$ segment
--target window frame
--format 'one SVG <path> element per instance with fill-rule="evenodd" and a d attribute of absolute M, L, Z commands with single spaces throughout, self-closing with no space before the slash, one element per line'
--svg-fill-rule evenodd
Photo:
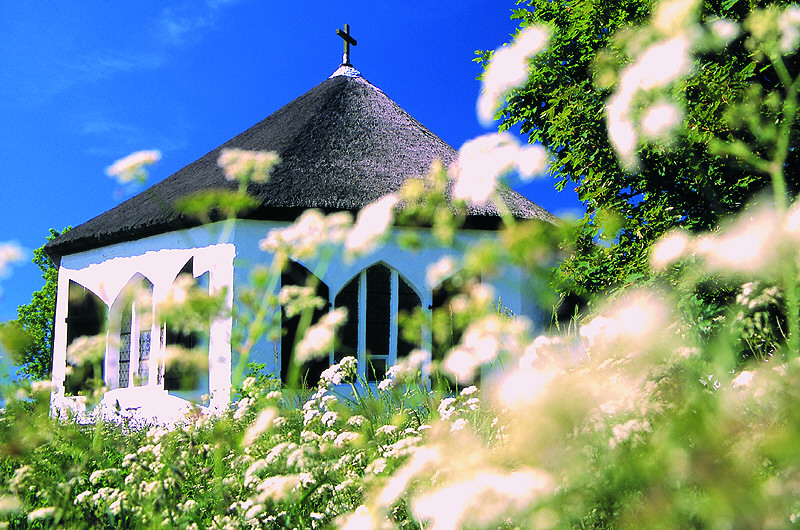
<path fill-rule="evenodd" d="M 379 261 L 364 268 L 354 276 L 336 293 L 332 295 L 331 305 L 334 309 L 342 306 L 336 304 L 336 297 L 354 280 L 358 277 L 357 310 L 356 320 L 357 324 L 357 343 L 356 347 L 357 371 L 357 376 L 370 383 L 378 383 L 381 379 L 370 380 L 369 364 L 373 359 L 385 361 L 385 371 L 398 362 L 398 346 L 400 341 L 399 314 L 399 305 L 400 283 L 401 279 L 411 290 L 416 297 L 418 302 L 417 307 L 423 308 L 424 295 L 412 282 L 395 268 L 383 261 Z M 389 323 L 388 354 L 375 354 L 367 352 L 367 318 L 369 285 L 367 280 L 368 270 L 380 266 L 385 267 L 389 272 Z M 329 361 L 331 365 L 343 356 L 336 353 L 335 348 L 330 353 Z M 352 314 L 347 316 L 352 319 Z M 424 337 L 421 342 L 425 342 Z"/>

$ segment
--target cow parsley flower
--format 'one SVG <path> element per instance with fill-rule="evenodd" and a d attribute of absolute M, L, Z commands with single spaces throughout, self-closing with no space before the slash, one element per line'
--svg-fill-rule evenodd
<path fill-rule="evenodd" d="M 529 26 L 521 31 L 516 37 L 511 45 L 504 46 L 495 51 L 483 76 L 482 91 L 477 103 L 477 113 L 479 121 L 486 127 L 490 126 L 494 119 L 494 113 L 502 102 L 505 95 L 514 88 L 523 85 L 527 78 L 528 59 L 542 50 L 546 45 L 549 35 L 546 28 L 538 26 Z"/>
<path fill-rule="evenodd" d="M 115 179 L 120 184 L 126 184 L 135 181 L 142 183 L 147 179 L 147 173 L 145 168 L 158 162 L 161 158 L 161 153 L 157 150 L 143 150 L 131 154 L 116 161 L 106 169 L 106 174 L 110 177 Z"/>
<path fill-rule="evenodd" d="M 279 156 L 274 152 L 253 151 L 238 149 L 223 149 L 218 159 L 218 165 L 223 168 L 227 180 L 232 181 L 238 181 L 245 184 L 249 182 L 263 183 L 267 181 L 274 166 L 280 162 Z"/>

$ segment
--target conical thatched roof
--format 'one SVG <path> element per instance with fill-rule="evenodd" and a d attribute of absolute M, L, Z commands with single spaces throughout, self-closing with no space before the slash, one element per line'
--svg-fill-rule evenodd
<path fill-rule="evenodd" d="M 277 152 L 281 160 L 267 183 L 250 186 L 249 191 L 259 202 L 259 208 L 249 214 L 248 218 L 281 220 L 292 219 L 306 208 L 356 211 L 386 194 L 398 190 L 406 178 L 424 176 L 436 158 L 448 165 L 457 159 L 457 151 L 418 122 L 350 66 L 342 66 L 329 78 L 247 130 L 150 188 L 48 243 L 46 250 L 53 258 L 194 225 L 195 221 L 176 212 L 172 206 L 177 199 L 201 190 L 214 189 L 236 189 L 236 184 L 226 180 L 217 160 L 222 149 L 231 148 Z M 553 216 L 518 193 L 506 188 L 500 194 L 511 212 L 518 218 L 537 218 L 552 222 Z M 470 217 L 497 221 L 498 212 L 495 205 L 488 204 L 471 206 Z"/>

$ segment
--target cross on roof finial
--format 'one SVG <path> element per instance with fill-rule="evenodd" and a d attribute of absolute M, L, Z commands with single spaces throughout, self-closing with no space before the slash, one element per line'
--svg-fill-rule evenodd
<path fill-rule="evenodd" d="M 354 46 L 357 45 L 357 41 L 349 35 L 350 29 L 349 24 L 344 24 L 344 31 L 337 29 L 336 34 L 341 37 L 344 41 L 344 52 L 343 57 L 342 64 L 346 66 L 352 66 L 350 62 L 350 43 Z"/>

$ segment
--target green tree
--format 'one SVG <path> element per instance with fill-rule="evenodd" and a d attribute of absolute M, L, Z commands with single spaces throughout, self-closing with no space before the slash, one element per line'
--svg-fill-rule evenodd
<path fill-rule="evenodd" d="M 680 95 L 685 101 L 684 133 L 667 149 L 662 145 L 641 146 L 638 152 L 641 163 L 638 172 L 627 171 L 620 165 L 608 137 L 604 108 L 617 76 L 601 76 L 621 67 L 627 59 L 619 36 L 625 28 L 644 22 L 654 4 L 643 0 L 527 0 L 525 6 L 513 11 L 512 19 L 518 20 L 521 28 L 542 23 L 552 28 L 549 45 L 531 61 L 527 85 L 509 95 L 504 109 L 498 112 L 502 130 L 518 126 L 531 142 L 539 142 L 551 151 L 558 190 L 574 184 L 579 197 L 586 207 L 586 214 L 578 223 L 572 255 L 561 264 L 557 272 L 557 288 L 566 293 L 584 294 L 601 292 L 650 277 L 648 254 L 652 242 L 676 225 L 697 232 L 710 230 L 726 217 L 742 209 L 748 200 L 771 183 L 768 175 L 748 169 L 732 157 L 714 155 L 707 147 L 717 139 L 730 144 L 741 139 L 759 148 L 757 139 L 735 126 L 730 110 L 732 105 L 746 100 L 752 86 L 760 86 L 764 95 L 780 89 L 779 75 L 746 46 L 747 35 L 742 35 L 729 44 L 724 53 L 708 52 L 701 56 L 694 74 L 688 79 Z M 749 12 L 765 3 L 752 0 L 706 0 L 702 6 L 701 21 L 720 16 L 741 22 Z M 797 191 L 798 176 L 789 174 L 787 179 L 790 192 Z M 790 150 L 787 167 L 797 163 L 797 150 Z M 788 60 L 789 69 L 797 70 L 797 57 Z M 479 59 L 486 62 L 491 54 L 483 53 Z"/>
<path fill-rule="evenodd" d="M 43 246 L 34 251 L 33 263 L 41 269 L 45 283 L 41 290 L 33 292 L 30 303 L 19 306 L 17 311 L 18 318 L 5 325 L 14 327 L 24 333 L 25 340 L 18 342 L 14 349 L 15 361 L 21 368 L 21 373 L 35 380 L 47 378 L 51 372 L 52 355 L 52 339 L 57 287 L 57 276 L 58 270 L 46 254 Z M 48 242 L 70 229 L 68 227 L 60 232 L 51 228 L 47 237 Z"/>

